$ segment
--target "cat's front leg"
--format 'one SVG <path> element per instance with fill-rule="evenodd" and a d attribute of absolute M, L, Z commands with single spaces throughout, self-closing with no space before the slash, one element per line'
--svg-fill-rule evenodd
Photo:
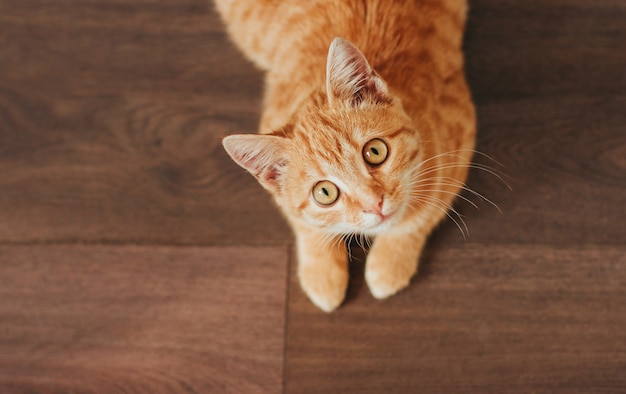
<path fill-rule="evenodd" d="M 417 271 L 418 262 L 425 240 L 425 236 L 414 234 L 381 234 L 376 237 L 367 257 L 365 271 L 365 275 L 366 281 L 371 292 L 374 297 L 381 299 L 391 296 L 408 285 L 412 277 Z"/>
<path fill-rule="evenodd" d="M 344 299 L 348 283 L 348 255 L 344 244 L 341 239 L 334 237 L 329 237 L 326 233 L 306 227 L 295 228 L 297 241 L 298 263 L 298 276 L 302 288 L 312 302 L 325 312 L 330 312 L 337 308 Z"/>

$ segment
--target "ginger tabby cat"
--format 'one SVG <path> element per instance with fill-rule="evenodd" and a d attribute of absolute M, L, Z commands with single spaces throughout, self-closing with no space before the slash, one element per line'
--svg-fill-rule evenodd
<path fill-rule="evenodd" d="M 270 192 L 288 220 L 296 236 L 298 261 L 298 275 L 302 288 L 315 305 L 328 313 L 338 307 L 344 298 L 348 282 L 348 253 L 344 241 L 355 234 L 375 237 L 366 261 L 365 278 L 373 296 L 380 299 L 390 296 L 407 286 L 416 272 L 421 251 L 429 233 L 448 212 L 455 197 L 464 185 L 473 152 L 475 137 L 475 111 L 464 76 L 461 46 L 467 8 L 466 0 L 238 0 L 216 0 L 217 8 L 227 25 L 231 37 L 256 65 L 267 72 L 264 105 L 259 134 L 227 136 L 223 141 L 224 148 L 236 162 L 251 173 Z"/>

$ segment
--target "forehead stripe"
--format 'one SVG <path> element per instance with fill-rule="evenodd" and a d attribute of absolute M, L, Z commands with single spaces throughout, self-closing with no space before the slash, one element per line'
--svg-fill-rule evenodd
<path fill-rule="evenodd" d="M 404 132 L 410 131 L 411 130 L 405 127 L 403 127 L 399 129 L 390 134 L 389 134 L 384 137 L 393 138 L 400 134 Z"/>

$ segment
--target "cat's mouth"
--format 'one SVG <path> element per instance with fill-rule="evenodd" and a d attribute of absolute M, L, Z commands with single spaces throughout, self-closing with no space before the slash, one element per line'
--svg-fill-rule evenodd
<path fill-rule="evenodd" d="M 391 211 L 385 213 L 379 212 L 377 216 L 378 220 L 367 228 L 367 232 L 374 235 L 388 230 L 392 227 L 398 225 L 402 220 L 406 211 L 406 206 L 402 205 L 393 207 Z"/>
<path fill-rule="evenodd" d="M 398 211 L 393 211 L 385 214 L 379 212 L 377 216 L 378 220 L 370 225 L 367 229 L 368 232 L 376 233 L 381 232 L 386 230 L 395 223 L 398 216 Z"/>
<path fill-rule="evenodd" d="M 380 219 L 380 224 L 382 224 L 389 220 L 394 216 L 395 212 L 390 212 L 392 213 L 385 214 L 381 214 L 379 215 Z"/>

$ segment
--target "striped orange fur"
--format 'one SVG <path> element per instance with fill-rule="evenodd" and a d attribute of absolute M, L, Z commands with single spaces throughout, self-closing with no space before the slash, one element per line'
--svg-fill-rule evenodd
<path fill-rule="evenodd" d="M 420 254 L 428 234 L 444 216 L 466 179 L 475 141 L 475 113 L 464 75 L 461 47 L 467 6 L 465 0 L 237 0 L 216 0 L 217 7 L 227 25 L 231 37 L 252 61 L 267 72 L 264 107 L 259 135 L 231 135 L 222 141 L 226 150 L 237 163 L 252 173 L 273 196 L 294 230 L 298 253 L 298 274 L 302 288 L 313 302 L 324 311 L 332 311 L 343 302 L 348 281 L 348 256 L 343 242 L 346 235 L 363 234 L 375 237 L 367 258 L 365 278 L 372 293 L 377 298 L 388 297 L 406 286 L 416 271 Z"/>

